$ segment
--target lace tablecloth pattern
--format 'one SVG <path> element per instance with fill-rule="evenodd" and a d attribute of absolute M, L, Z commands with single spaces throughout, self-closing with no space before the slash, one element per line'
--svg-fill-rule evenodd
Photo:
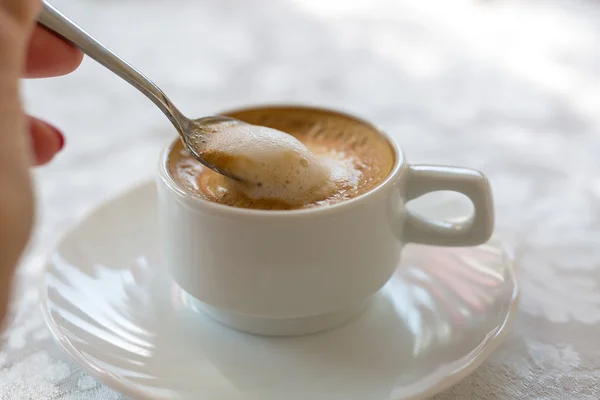
<path fill-rule="evenodd" d="M 429 1 L 209 0 L 54 0 L 55 4 L 158 82 L 189 115 L 206 115 L 241 105 L 282 102 L 315 104 L 346 110 L 374 121 L 399 139 L 411 162 L 460 164 L 480 169 L 489 175 L 495 195 L 498 233 L 515 248 L 522 291 L 519 314 L 504 344 L 479 369 L 461 383 L 437 396 L 436 400 L 471 399 L 600 399 L 600 86 L 600 3 L 590 0 L 517 1 L 433 0 Z M 39 196 L 39 221 L 35 237 L 19 271 L 10 326 L 4 333 L 0 357 L 0 399 L 116 400 L 123 397 L 90 377 L 64 355 L 50 337 L 39 312 L 38 282 L 46 253 L 69 225 L 106 199 L 142 181 L 153 177 L 160 148 L 174 136 L 168 122 L 149 101 L 89 59 L 78 72 L 68 77 L 24 83 L 28 111 L 51 120 L 68 134 L 66 150 L 48 167 L 35 171 Z"/>

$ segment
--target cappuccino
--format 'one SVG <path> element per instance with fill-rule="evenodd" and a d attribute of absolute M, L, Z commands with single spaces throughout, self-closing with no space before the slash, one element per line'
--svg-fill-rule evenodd
<path fill-rule="evenodd" d="M 236 207 L 269 210 L 283 210 L 307 208 L 338 203 L 359 196 L 372 190 L 387 178 L 395 162 L 394 151 L 390 143 L 372 126 L 348 116 L 325 110 L 291 107 L 271 107 L 232 112 L 226 115 L 252 125 L 233 124 L 218 134 L 231 135 L 227 141 L 216 140 L 203 156 L 209 162 L 218 159 L 219 163 L 230 164 L 247 176 L 248 182 L 238 182 L 206 168 L 190 155 L 179 141 L 172 147 L 168 159 L 168 170 L 173 179 L 185 190 L 213 202 Z"/>

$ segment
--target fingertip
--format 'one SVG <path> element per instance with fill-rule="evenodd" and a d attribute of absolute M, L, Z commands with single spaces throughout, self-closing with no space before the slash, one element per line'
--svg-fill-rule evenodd
<path fill-rule="evenodd" d="M 33 159 L 35 166 L 40 166 L 49 163 L 64 146 L 65 141 L 64 136 L 58 129 L 43 121 L 34 118 L 30 118 L 30 133 L 32 141 L 32 148 L 34 155 Z"/>
<path fill-rule="evenodd" d="M 68 74 L 75 71 L 82 64 L 84 57 L 84 53 L 77 48 L 71 44 L 59 38 L 58 40 L 62 41 L 64 44 L 63 52 L 64 50 L 64 57 L 61 64 L 62 68 L 62 75 Z"/>

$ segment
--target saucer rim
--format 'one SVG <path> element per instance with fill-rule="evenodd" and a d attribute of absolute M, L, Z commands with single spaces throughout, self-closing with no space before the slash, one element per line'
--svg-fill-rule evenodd
<path fill-rule="evenodd" d="M 124 381 L 119 377 L 106 372 L 100 367 L 96 365 L 72 345 L 53 316 L 50 311 L 46 277 L 53 263 L 51 258 L 70 233 L 78 229 L 90 218 L 104 208 L 109 206 L 138 191 L 146 190 L 155 185 L 155 180 L 148 180 L 140 184 L 133 186 L 103 200 L 98 204 L 87 211 L 73 223 L 68 226 L 58 235 L 56 240 L 45 254 L 42 268 L 37 286 L 40 294 L 40 306 L 43 320 L 47 327 L 51 336 L 61 349 L 80 367 L 92 376 L 113 390 L 129 398 L 145 400 L 163 400 L 161 398 L 139 389 Z M 409 397 L 395 397 L 394 400 L 416 400 L 424 398 L 429 398 L 450 388 L 466 378 L 485 362 L 504 340 L 513 322 L 518 310 L 520 291 L 520 287 L 516 271 L 515 255 L 511 248 L 497 234 L 493 234 L 490 240 L 496 239 L 499 243 L 497 247 L 501 251 L 513 288 L 508 309 L 502 324 L 493 335 L 487 337 L 475 348 L 464 356 L 469 359 L 459 368 L 448 371 L 443 375 L 438 370 L 430 380 L 438 380 L 426 385 L 426 389 L 419 392 L 415 392 Z M 423 385 L 422 380 L 418 384 Z"/>

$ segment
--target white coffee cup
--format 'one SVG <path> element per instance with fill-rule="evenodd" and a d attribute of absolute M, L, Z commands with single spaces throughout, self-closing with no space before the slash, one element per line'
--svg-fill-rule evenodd
<path fill-rule="evenodd" d="M 176 282 L 202 310 L 215 319 L 235 329 L 251 333 L 270 335 L 295 335 L 315 332 L 334 327 L 362 311 L 368 301 L 390 278 L 398 265 L 403 244 L 414 243 L 448 246 L 469 246 L 484 243 L 490 238 L 493 229 L 494 217 L 491 191 L 486 177 L 478 171 L 466 168 L 407 164 L 399 145 L 385 133 L 379 132 L 393 145 L 396 161 L 392 172 L 377 188 L 356 198 L 332 205 L 297 210 L 273 211 L 237 208 L 209 201 L 186 190 L 173 179 L 167 168 L 168 155 L 175 142 L 165 150 L 161 158 L 157 182 L 159 199 L 160 238 L 165 262 Z M 455 191 L 468 197 L 474 205 L 474 214 L 465 224 L 429 220 L 407 211 L 406 202 L 433 191 Z"/>

